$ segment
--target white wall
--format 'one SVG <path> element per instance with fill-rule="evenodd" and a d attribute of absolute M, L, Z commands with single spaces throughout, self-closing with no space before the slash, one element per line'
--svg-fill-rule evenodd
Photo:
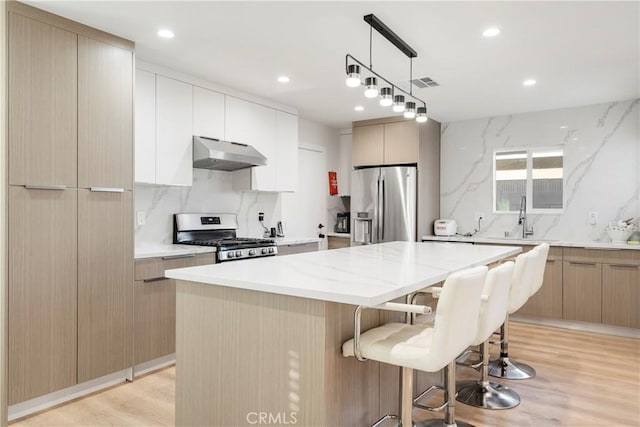
<path fill-rule="evenodd" d="M 301 118 L 299 120 L 299 145 L 321 146 L 325 148 L 327 163 L 327 171 L 338 171 L 340 166 L 339 151 L 339 130 Z M 317 196 L 327 198 L 327 210 L 325 220 L 322 222 L 325 226 L 324 232 L 333 231 L 333 227 L 336 220 L 336 213 L 344 210 L 339 196 L 329 196 L 328 183 L 328 175 L 325 174 L 326 184 L 324 193 Z M 282 212 L 283 220 L 288 224 L 288 228 L 293 229 L 297 228 L 295 225 L 299 218 L 296 214 L 297 209 L 293 200 L 286 193 L 282 193 Z"/>
<path fill-rule="evenodd" d="M 479 236 L 504 236 L 504 231 L 518 234 L 517 214 L 493 214 L 492 185 L 493 174 L 492 157 L 495 149 L 508 147 L 563 146 L 565 155 L 564 174 L 564 197 L 565 209 L 562 214 L 528 214 L 529 224 L 534 226 L 534 238 L 556 239 L 577 241 L 608 240 L 602 228 L 614 220 L 640 216 L 640 166 L 639 99 L 597 105 L 447 123 L 443 124 L 441 134 L 441 218 L 454 218 L 459 223 L 459 233 L 472 232 L 476 226 L 474 212 L 483 212 L 485 216 Z M 598 224 L 590 225 L 588 219 L 589 210 L 598 212 Z"/>

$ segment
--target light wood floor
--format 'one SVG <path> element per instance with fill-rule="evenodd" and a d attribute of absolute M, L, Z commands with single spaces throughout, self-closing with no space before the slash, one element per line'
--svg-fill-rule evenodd
<path fill-rule="evenodd" d="M 457 418 L 481 427 L 510 426 L 640 426 L 640 340 L 517 323 L 513 322 L 511 329 L 510 356 L 514 359 L 524 361 L 536 367 L 537 375 L 534 379 L 519 381 L 502 381 L 520 393 L 522 402 L 516 409 L 499 411 L 486 411 L 460 404 L 456 406 Z M 106 425 L 129 426 L 169 426 L 174 424 L 174 390 L 175 368 L 171 367 L 93 395 L 17 421 L 11 426 L 97 426 Z M 415 421 L 438 416 L 421 410 L 414 410 Z M 474 372 L 465 368 L 459 370 L 460 378 L 474 376 Z"/>

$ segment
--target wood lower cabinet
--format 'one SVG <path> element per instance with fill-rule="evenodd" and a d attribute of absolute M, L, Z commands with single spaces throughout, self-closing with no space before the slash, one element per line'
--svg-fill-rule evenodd
<path fill-rule="evenodd" d="M 575 320 L 599 323 L 602 321 L 602 267 L 600 263 L 589 261 L 563 261 L 563 318 L 569 320 Z"/>
<path fill-rule="evenodd" d="M 311 242 L 307 243 L 303 243 L 284 245 L 278 245 L 278 255 L 288 255 L 308 252 L 317 251 L 318 249 L 318 242 Z"/>
<path fill-rule="evenodd" d="M 640 263 L 633 264 L 620 262 L 621 263 L 611 264 L 607 263 L 602 265 L 602 322 L 607 324 L 635 328 L 640 328 Z"/>
<path fill-rule="evenodd" d="M 174 257 L 140 259 L 135 262 L 134 303 L 134 364 L 138 365 L 171 354 L 175 352 L 175 313 L 176 303 L 175 280 L 164 278 L 164 270 L 216 263 L 215 262 L 215 253 L 207 253 L 194 256 L 190 255 Z"/>
<path fill-rule="evenodd" d="M 133 52 L 79 35 L 78 40 L 78 186 L 83 188 L 98 187 L 113 187 L 132 189 L 133 185 Z"/>
<path fill-rule="evenodd" d="M 74 188 L 60 191 L 48 190 L 36 190 L 11 186 L 9 190 L 9 195 L 8 308 L 8 404 L 12 404 L 31 399 L 76 384 L 77 246 L 76 215 L 77 211 L 77 192 Z"/>
<path fill-rule="evenodd" d="M 552 247 L 549 253 L 545 268 L 543 284 L 536 294 L 530 297 L 527 303 L 516 313 L 551 318 L 563 318 L 563 273 L 562 248 Z"/>
<path fill-rule="evenodd" d="M 329 236 L 327 238 L 328 249 L 336 249 L 341 248 L 350 247 L 350 236 L 343 237 Z"/>
<path fill-rule="evenodd" d="M 131 286 L 133 279 L 133 216 L 132 193 L 128 191 L 119 193 L 97 192 L 81 189 L 78 194 L 78 382 L 84 382 L 111 373 L 131 367 L 133 360 L 132 336 L 133 326 L 133 290 Z"/>
<path fill-rule="evenodd" d="M 8 71 L 9 85 L 8 100 L 9 184 L 14 185 L 37 184 L 76 186 L 77 180 L 77 35 L 54 26 L 13 13 L 9 13 L 8 24 Z"/>

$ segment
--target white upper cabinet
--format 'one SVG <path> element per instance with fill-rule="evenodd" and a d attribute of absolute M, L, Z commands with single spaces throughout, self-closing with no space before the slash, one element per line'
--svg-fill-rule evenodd
<path fill-rule="evenodd" d="M 338 172 L 338 185 L 339 195 L 344 196 L 350 196 L 352 164 L 352 134 L 340 134 L 340 168 Z"/>
<path fill-rule="evenodd" d="M 195 86 L 193 88 L 193 134 L 195 135 L 218 139 L 225 139 L 225 96 L 221 93 Z"/>
<path fill-rule="evenodd" d="M 138 69 L 136 70 L 135 97 L 135 182 L 148 183 L 156 183 L 156 132 L 155 108 L 156 74 Z"/>
<path fill-rule="evenodd" d="M 298 163 L 298 116 L 188 83 L 143 70 L 137 69 L 136 74 L 135 157 L 135 182 L 179 186 L 191 186 L 193 178 L 193 156 L 192 145 L 193 135 L 208 137 L 251 145 L 267 158 L 267 165 L 254 167 L 233 172 L 233 186 L 234 190 L 281 191 L 291 192 L 296 190 Z"/>
<path fill-rule="evenodd" d="M 191 186 L 193 173 L 192 140 L 193 132 L 192 128 L 193 118 L 193 85 L 158 75 L 156 79 L 156 184 Z"/>
<path fill-rule="evenodd" d="M 276 187 L 277 191 L 295 192 L 297 190 L 298 172 L 298 117 L 293 114 L 277 111 L 276 114 L 276 156 L 275 160 L 276 174 Z"/>
<path fill-rule="evenodd" d="M 251 145 L 267 158 L 267 165 L 234 171 L 233 182 L 234 189 L 241 190 L 277 191 L 276 182 L 276 110 L 233 97 L 227 95 L 226 100 L 225 118 L 226 140 Z"/>

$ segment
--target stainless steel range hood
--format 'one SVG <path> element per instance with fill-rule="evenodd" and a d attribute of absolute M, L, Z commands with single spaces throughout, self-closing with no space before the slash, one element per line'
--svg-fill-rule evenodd
<path fill-rule="evenodd" d="M 267 163 L 267 159 L 253 147 L 249 145 L 233 142 L 223 141 L 216 139 L 199 136 L 193 136 L 193 167 L 195 168 L 228 171 L 232 171 L 257 166 L 265 166 Z"/>

